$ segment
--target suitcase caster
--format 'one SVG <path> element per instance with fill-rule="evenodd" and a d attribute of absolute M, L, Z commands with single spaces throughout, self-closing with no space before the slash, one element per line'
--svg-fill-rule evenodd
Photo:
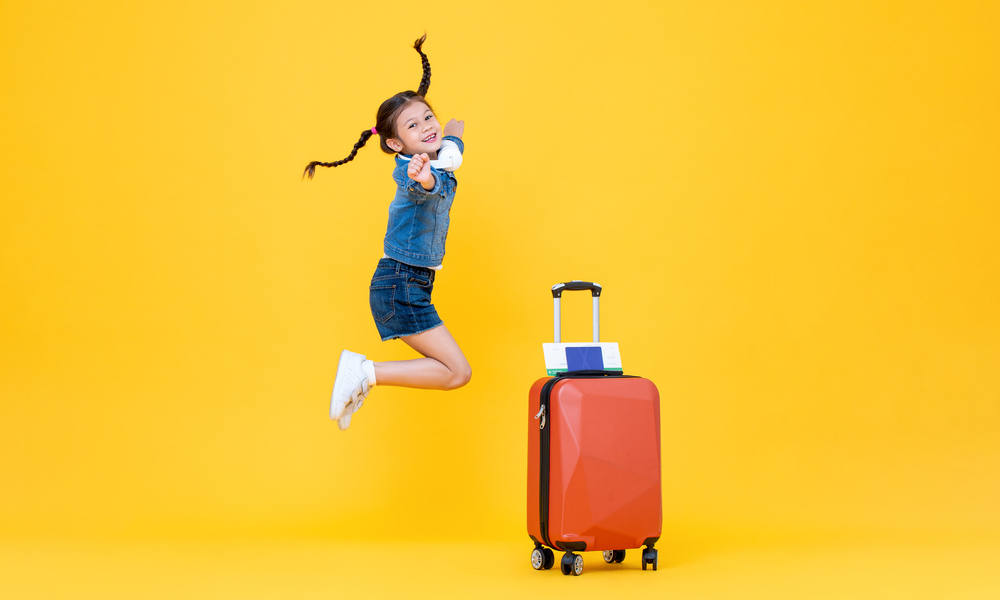
<path fill-rule="evenodd" d="M 648 547 L 643 551 L 642 558 L 642 569 L 646 571 L 647 564 L 652 565 L 652 570 L 656 572 L 658 563 L 658 550 Z"/>
<path fill-rule="evenodd" d="M 551 569 L 554 565 L 555 559 L 553 551 L 547 548 L 537 547 L 532 551 L 531 558 L 531 564 L 535 570 L 546 570 Z"/>
<path fill-rule="evenodd" d="M 564 575 L 568 575 L 579 576 L 583 570 L 583 556 L 569 552 L 568 551 L 562 558 L 561 565 L 561 570 Z"/>
<path fill-rule="evenodd" d="M 623 550 L 609 550 L 603 552 L 603 557 L 606 563 L 610 564 L 615 563 L 621 563 L 624 561 L 626 552 Z"/>

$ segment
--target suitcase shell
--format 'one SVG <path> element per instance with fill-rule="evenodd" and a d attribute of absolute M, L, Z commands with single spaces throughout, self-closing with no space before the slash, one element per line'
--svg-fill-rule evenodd
<path fill-rule="evenodd" d="M 661 535 L 662 515 L 659 397 L 656 386 L 648 379 L 597 372 L 538 379 L 529 390 L 529 437 L 527 499 L 527 525 L 529 536 L 537 544 L 564 551 L 622 550 L 654 545 Z"/>

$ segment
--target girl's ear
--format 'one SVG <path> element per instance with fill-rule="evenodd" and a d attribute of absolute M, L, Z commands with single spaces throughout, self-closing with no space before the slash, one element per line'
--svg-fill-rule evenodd
<path fill-rule="evenodd" d="M 386 144 L 389 148 L 398 153 L 402 150 L 402 145 L 397 139 L 393 138 L 386 139 Z"/>

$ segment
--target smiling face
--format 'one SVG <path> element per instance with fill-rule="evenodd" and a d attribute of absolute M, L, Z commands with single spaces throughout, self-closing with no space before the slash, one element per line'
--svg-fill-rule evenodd
<path fill-rule="evenodd" d="M 441 126 L 430 107 L 420 101 L 414 100 L 403 107 L 396 118 L 395 127 L 397 137 L 387 140 L 387 143 L 394 151 L 409 155 L 427 153 L 432 159 L 436 158 L 436 153 L 440 149 L 442 133 Z"/>

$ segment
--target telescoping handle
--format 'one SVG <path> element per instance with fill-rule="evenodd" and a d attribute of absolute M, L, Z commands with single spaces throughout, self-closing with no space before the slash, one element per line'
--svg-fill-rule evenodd
<path fill-rule="evenodd" d="M 552 293 L 554 301 L 554 342 L 558 343 L 561 342 L 561 296 L 564 291 L 582 291 L 587 290 L 591 291 L 593 299 L 593 341 L 596 343 L 600 341 L 600 322 L 599 301 L 602 288 L 599 284 L 592 282 L 588 282 L 577 280 L 557 284 L 552 287 Z"/>

